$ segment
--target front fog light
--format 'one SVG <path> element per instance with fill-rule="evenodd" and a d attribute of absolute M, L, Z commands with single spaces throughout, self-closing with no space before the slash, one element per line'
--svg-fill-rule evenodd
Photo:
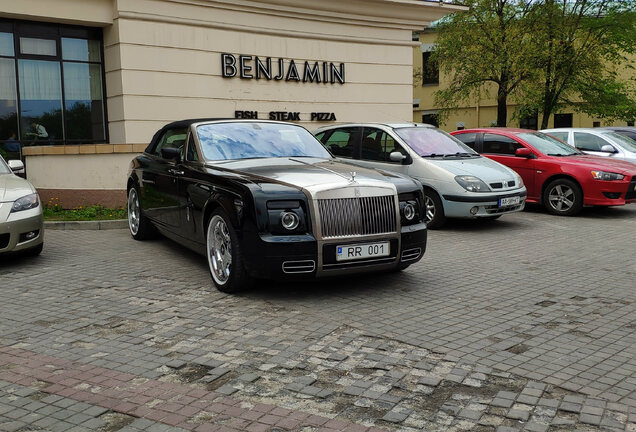
<path fill-rule="evenodd" d="M 407 203 L 404 207 L 404 216 L 407 221 L 411 221 L 415 218 L 416 214 L 416 210 L 414 205 L 410 203 Z"/>
<path fill-rule="evenodd" d="M 294 230 L 299 226 L 300 220 L 298 216 L 295 212 L 291 211 L 286 211 L 281 213 L 281 223 L 284 228 L 290 231 Z"/>
<path fill-rule="evenodd" d="M 470 209 L 471 216 L 472 215 L 478 214 L 477 213 L 479 209 L 479 207 L 475 206 Z"/>

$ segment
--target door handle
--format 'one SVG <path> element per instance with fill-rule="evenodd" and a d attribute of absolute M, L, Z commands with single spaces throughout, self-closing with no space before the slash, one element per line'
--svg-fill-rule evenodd
<path fill-rule="evenodd" d="M 155 184 L 155 180 L 146 179 L 142 179 L 142 183 L 151 184 Z"/>
<path fill-rule="evenodd" d="M 171 174 L 176 175 L 184 175 L 184 171 L 176 169 L 170 169 L 167 171 Z"/>

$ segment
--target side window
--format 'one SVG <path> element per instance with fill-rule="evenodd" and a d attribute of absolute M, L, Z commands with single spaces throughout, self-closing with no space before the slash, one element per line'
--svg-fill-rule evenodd
<path fill-rule="evenodd" d="M 327 132 L 321 132 L 314 136 L 320 141 L 320 142 L 324 144 L 324 140 L 326 133 Z"/>
<path fill-rule="evenodd" d="M 394 138 L 386 132 L 382 130 L 374 128 L 364 128 L 361 149 L 361 159 L 365 160 L 398 163 L 390 161 L 390 154 L 397 151 L 406 156 L 409 154 L 394 140 Z"/>
<path fill-rule="evenodd" d="M 185 143 L 187 133 L 187 129 L 170 129 L 164 133 L 153 150 L 153 154 L 161 157 L 161 149 L 170 147 L 182 149 Z"/>
<path fill-rule="evenodd" d="M 476 151 L 477 149 L 476 150 L 477 133 L 461 133 L 463 134 L 458 134 L 453 136 L 465 144 L 472 149 Z"/>
<path fill-rule="evenodd" d="M 609 144 L 605 140 L 592 134 L 579 132 L 574 132 L 574 139 L 575 147 L 581 150 L 588 151 L 601 151 L 601 147 L 606 144 Z"/>
<path fill-rule="evenodd" d="M 198 153 L 196 149 L 195 142 L 193 134 L 190 134 L 188 141 L 187 150 L 186 160 L 191 161 L 199 161 L 200 159 Z"/>
<path fill-rule="evenodd" d="M 510 155 L 514 156 L 517 148 L 521 148 L 522 146 L 514 140 L 508 137 L 500 135 L 485 133 L 483 140 L 483 153 L 493 154 Z"/>
<path fill-rule="evenodd" d="M 568 133 L 569 132 L 558 132 L 554 131 L 556 132 L 548 132 L 548 134 L 562 141 L 567 143 Z"/>
<path fill-rule="evenodd" d="M 334 130 L 330 135 L 326 135 L 319 138 L 328 149 L 336 156 L 341 157 L 352 158 L 357 138 L 359 136 L 358 132 L 358 128 L 343 128 Z"/>

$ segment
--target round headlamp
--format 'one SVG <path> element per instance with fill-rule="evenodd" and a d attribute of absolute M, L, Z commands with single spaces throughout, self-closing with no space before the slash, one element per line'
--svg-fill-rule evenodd
<path fill-rule="evenodd" d="M 415 218 L 416 214 L 416 210 L 414 205 L 410 203 L 408 203 L 404 206 L 403 213 L 404 211 L 404 216 L 407 221 L 411 221 Z"/>
<path fill-rule="evenodd" d="M 292 211 L 285 211 L 281 213 L 281 225 L 286 229 L 290 231 L 294 230 L 298 227 L 300 223 L 300 219 L 298 215 Z"/>

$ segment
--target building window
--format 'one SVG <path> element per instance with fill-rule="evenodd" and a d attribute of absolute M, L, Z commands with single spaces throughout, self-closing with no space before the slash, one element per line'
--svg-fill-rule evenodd
<path fill-rule="evenodd" d="M 538 128 L 538 115 L 539 114 L 535 113 L 530 115 L 525 116 L 520 119 L 520 128 L 524 129 L 537 130 Z"/>
<path fill-rule="evenodd" d="M 0 74 L 3 78 L 0 82 L 0 142 L 13 138 L 19 140 L 22 146 L 60 144 L 98 143 L 107 141 L 102 38 L 101 29 L 19 21 L 0 20 Z"/>
<path fill-rule="evenodd" d="M 439 84 L 439 71 L 437 63 L 431 59 L 432 52 L 422 52 L 422 81 L 423 85 Z"/>
<path fill-rule="evenodd" d="M 627 126 L 633 127 L 635 123 L 633 122 L 635 121 L 628 121 L 627 124 Z"/>
<path fill-rule="evenodd" d="M 436 127 L 439 127 L 439 115 L 437 114 L 423 114 L 422 117 L 422 123 L 424 123 L 432 125 Z"/>
<path fill-rule="evenodd" d="M 554 117 L 554 128 L 572 127 L 573 123 L 573 114 L 571 113 L 568 113 L 564 114 L 555 114 Z"/>
<path fill-rule="evenodd" d="M 599 121 L 593 121 L 593 126 L 594 128 L 598 128 L 601 127 L 601 122 Z"/>

